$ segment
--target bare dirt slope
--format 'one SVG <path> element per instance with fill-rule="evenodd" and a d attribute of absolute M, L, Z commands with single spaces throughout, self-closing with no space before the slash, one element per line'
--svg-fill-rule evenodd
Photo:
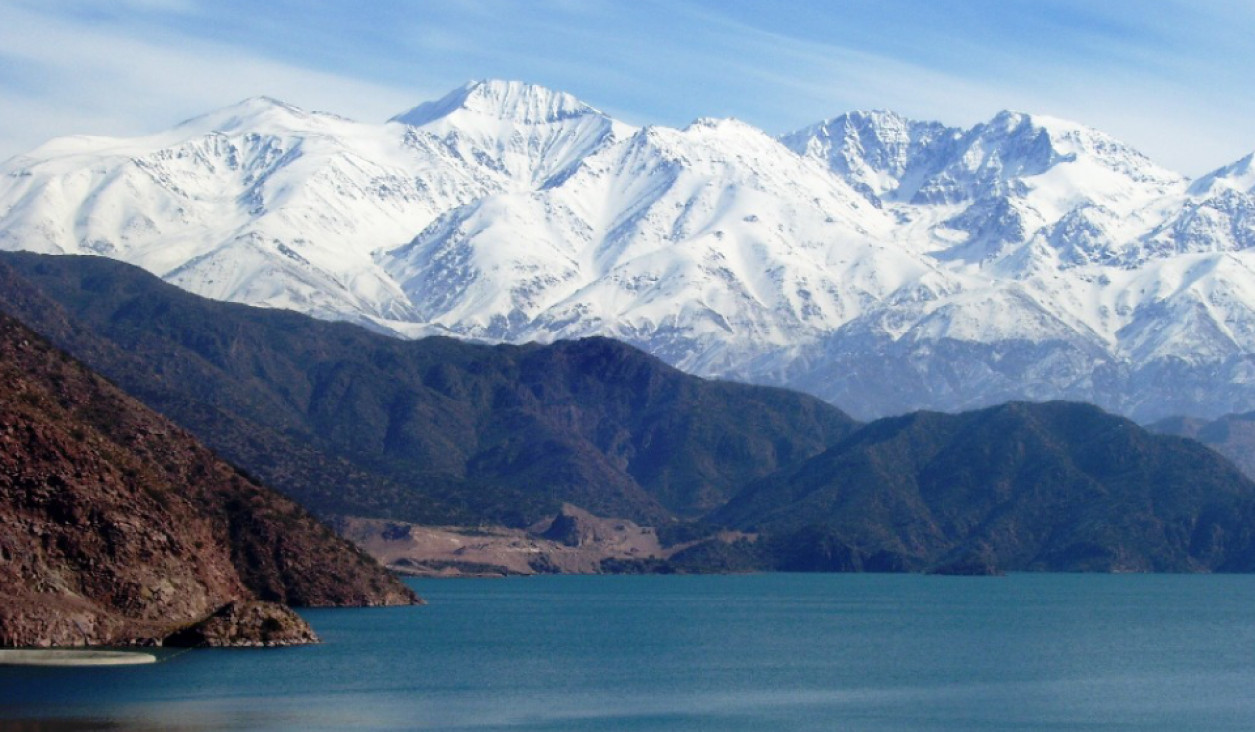
<path fill-rule="evenodd" d="M 645 559 L 662 558 L 666 555 L 653 528 L 640 526 L 628 520 L 602 518 L 567 504 L 560 513 L 525 530 L 500 527 L 475 528 L 423 526 L 375 519 L 349 518 L 338 523 L 341 533 L 387 567 L 406 574 L 443 576 L 470 576 L 549 573 L 599 573 L 604 559 Z"/>

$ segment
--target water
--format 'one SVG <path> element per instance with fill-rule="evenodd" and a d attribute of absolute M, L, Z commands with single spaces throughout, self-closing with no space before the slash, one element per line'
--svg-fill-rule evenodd
<path fill-rule="evenodd" d="M 269 650 L 200 650 L 145 667 L 74 669 L 0 669 L 0 729 L 327 730 L 428 729 L 506 730 L 1161 729 L 1247 729 L 1255 727 L 1255 576 L 1129 575 L 1015 575 L 1004 578 L 783 574 L 691 577 L 564 576 L 493 580 L 431 580 L 412 583 L 431 603 L 425 607 L 303 612 L 326 642 L 318 647 Z"/>

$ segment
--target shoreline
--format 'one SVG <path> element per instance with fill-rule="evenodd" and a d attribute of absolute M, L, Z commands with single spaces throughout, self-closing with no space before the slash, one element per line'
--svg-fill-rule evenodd
<path fill-rule="evenodd" d="M 154 654 L 140 651 L 48 648 L 46 649 L 0 649 L 0 666 L 37 666 L 60 667 L 102 666 L 136 665 L 156 663 L 158 659 Z"/>

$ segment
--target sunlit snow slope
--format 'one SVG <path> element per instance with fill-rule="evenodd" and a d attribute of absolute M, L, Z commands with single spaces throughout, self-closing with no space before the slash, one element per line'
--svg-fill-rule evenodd
<path fill-rule="evenodd" d="M 135 263 L 186 289 L 215 298 L 293 309 L 415 336 L 437 333 L 514 342 L 603 334 L 626 340 L 696 373 L 792 386 L 818 394 L 863 418 L 920 408 L 959 409 L 1015 398 L 1085 399 L 1144 420 L 1181 412 L 1205 417 L 1255 408 L 1255 171 L 1251 156 L 1194 181 L 1163 169 L 1115 139 L 1073 122 L 1006 111 L 969 130 L 905 119 L 890 112 L 852 112 L 777 139 L 736 120 L 699 119 L 683 129 L 624 125 L 572 96 L 519 82 L 474 82 L 379 124 L 360 123 L 258 97 L 148 138 L 61 138 L 0 165 L 0 248 L 104 255 Z"/>

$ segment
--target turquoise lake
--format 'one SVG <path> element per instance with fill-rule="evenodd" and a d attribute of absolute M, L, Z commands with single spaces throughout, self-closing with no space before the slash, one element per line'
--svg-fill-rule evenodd
<path fill-rule="evenodd" d="M 41 730 L 372 730 L 405 729 L 464 730 L 1255 729 L 1255 576 L 1019 574 L 1001 578 L 763 574 L 731 576 L 553 576 L 499 580 L 427 580 L 410 582 L 430 602 L 426 607 L 303 611 L 325 641 L 322 646 L 272 650 L 197 650 L 151 666 L 84 669 L 0 668 L 0 729 Z"/>

